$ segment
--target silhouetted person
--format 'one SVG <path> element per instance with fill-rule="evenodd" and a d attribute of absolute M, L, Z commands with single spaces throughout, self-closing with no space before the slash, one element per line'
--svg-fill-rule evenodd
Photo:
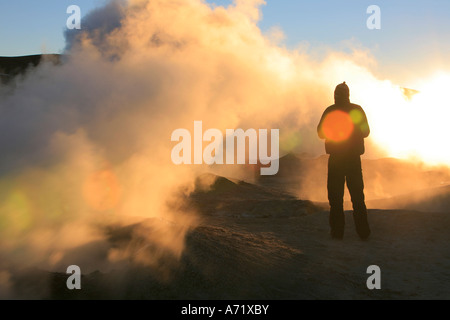
<path fill-rule="evenodd" d="M 327 108 L 323 114 L 317 129 L 319 137 L 325 140 L 326 151 L 329 155 L 327 188 L 330 207 L 329 221 L 331 229 L 331 237 L 338 239 L 343 239 L 345 223 L 343 202 L 345 181 L 350 193 L 353 206 L 353 214 L 356 230 L 361 239 L 367 239 L 370 234 L 364 195 L 364 187 L 360 156 L 365 153 L 364 140 L 370 133 L 368 122 L 364 111 L 361 106 L 350 103 L 349 88 L 345 82 L 336 87 L 334 95 L 335 99 L 335 104 Z"/>

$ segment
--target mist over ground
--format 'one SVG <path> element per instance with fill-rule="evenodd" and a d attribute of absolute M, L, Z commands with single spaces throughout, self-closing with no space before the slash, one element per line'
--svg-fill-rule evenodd
<path fill-rule="evenodd" d="M 435 88 L 424 88 L 411 102 L 402 88 L 386 79 L 377 79 L 370 70 L 377 65 L 368 51 L 355 47 L 350 55 L 331 51 L 321 60 L 302 48 L 291 51 L 282 45 L 282 32 L 277 28 L 263 34 L 256 24 L 261 17 L 261 0 L 238 0 L 228 7 L 212 6 L 200 0 L 131 0 L 111 2 L 87 15 L 82 22 L 82 31 L 66 31 L 67 47 L 59 65 L 47 60 L 0 88 L 0 145 L 3 151 L 0 166 L 0 293 L 5 296 L 13 295 L 14 273 L 32 268 L 63 273 L 68 265 L 79 264 L 86 273 L 98 270 L 106 272 L 131 265 L 150 268 L 163 278 L 177 261 L 183 258 L 187 235 L 203 222 L 202 209 L 192 205 L 190 198 L 196 187 L 196 177 L 212 169 L 205 166 L 174 166 L 170 157 L 174 144 L 170 139 L 172 132 L 179 128 L 193 129 L 194 121 L 203 121 L 203 128 L 232 129 L 280 129 L 280 151 L 282 155 L 303 153 L 314 159 L 324 153 L 323 142 L 317 138 L 316 127 L 324 108 L 333 103 L 334 86 L 345 80 L 350 85 L 352 101 L 364 106 L 373 134 L 366 144 L 367 158 L 410 156 L 412 147 L 419 147 L 414 159 L 401 166 L 408 174 L 418 166 L 417 175 L 448 158 L 448 150 L 432 148 L 436 137 L 449 137 L 443 117 L 436 120 L 433 103 L 425 114 L 420 107 L 435 93 Z M 303 200 L 323 201 L 323 184 L 310 187 L 316 182 L 314 166 L 301 173 L 303 180 L 288 193 Z M 388 187 L 368 186 L 372 199 L 398 195 L 394 184 L 402 185 L 407 178 L 391 182 Z M 226 166 L 213 172 L 244 179 L 249 176 L 245 166 Z M 426 124 L 430 116 L 438 122 L 430 131 L 419 130 L 413 123 L 419 118 Z M 411 178 L 409 191 L 436 186 L 442 176 L 427 185 Z M 115 232 L 127 227 L 125 245 Z M 384 166 L 372 180 L 384 179 Z M 408 107 L 406 122 L 398 120 Z M 448 174 L 444 164 L 439 169 Z M 327 173 L 320 167 L 320 177 Z M 444 74 L 439 83 L 449 78 Z"/>

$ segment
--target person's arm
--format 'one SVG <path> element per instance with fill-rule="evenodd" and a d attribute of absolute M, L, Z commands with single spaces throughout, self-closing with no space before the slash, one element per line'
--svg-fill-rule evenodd
<path fill-rule="evenodd" d="M 370 129 L 366 115 L 363 109 L 361 107 L 361 110 L 363 117 L 362 121 L 360 125 L 361 133 L 363 138 L 367 138 L 368 137 L 370 133 Z"/>

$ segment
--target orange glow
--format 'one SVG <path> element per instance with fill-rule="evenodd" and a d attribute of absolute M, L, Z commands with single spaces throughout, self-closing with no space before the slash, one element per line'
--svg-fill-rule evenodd
<path fill-rule="evenodd" d="M 450 109 L 447 96 L 450 82 L 450 73 L 443 71 L 438 71 L 427 78 L 416 80 L 411 85 L 414 90 L 410 89 L 406 90 L 388 81 L 377 84 L 355 80 L 353 99 L 363 106 L 366 112 L 371 129 L 370 138 L 376 145 L 384 150 L 386 155 L 390 157 L 419 160 L 431 165 L 444 164 L 448 166 L 450 162 L 450 150 L 445 143 L 450 139 L 449 128 Z"/>
<path fill-rule="evenodd" d="M 354 129 L 354 125 L 351 117 L 348 113 L 338 110 L 329 113 L 326 117 L 323 122 L 323 127 L 322 125 L 323 132 L 327 140 L 330 140 L 336 142 L 340 142 L 345 140 L 349 138 L 352 133 Z"/>
<path fill-rule="evenodd" d="M 120 199 L 121 193 L 121 189 L 118 182 L 116 175 L 112 171 L 108 170 L 100 170 L 90 175 L 84 184 L 83 188 L 83 192 L 84 198 L 87 204 L 93 209 L 99 211 L 103 211 L 111 209 L 116 206 Z"/>

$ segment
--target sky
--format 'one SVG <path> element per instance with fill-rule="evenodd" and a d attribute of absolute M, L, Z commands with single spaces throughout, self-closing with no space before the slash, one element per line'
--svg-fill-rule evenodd
<path fill-rule="evenodd" d="M 168 257 L 181 258 L 185 244 L 185 235 L 200 222 L 184 201 L 197 185 L 208 187 L 210 175 L 198 178 L 201 173 L 209 172 L 221 176 L 254 182 L 255 172 L 247 166 L 175 165 L 177 149 L 197 159 L 210 160 L 212 152 L 227 163 L 226 151 L 235 151 L 223 139 L 227 129 L 253 129 L 247 133 L 259 133 L 258 158 L 269 149 L 272 159 L 292 152 L 317 158 L 325 153 L 324 143 L 317 135 L 317 125 L 325 108 L 333 103 L 333 91 L 338 82 L 347 81 L 351 89 L 351 101 L 363 106 L 372 130 L 366 145 L 365 159 L 392 157 L 424 162 L 423 169 L 436 164 L 450 166 L 450 149 L 444 145 L 449 139 L 450 100 L 446 97 L 450 83 L 450 71 L 439 77 L 424 77 L 425 83 L 410 87 L 421 91 L 408 96 L 402 88 L 410 79 L 447 66 L 450 0 L 418 2 L 400 0 L 378 1 L 381 11 L 381 30 L 368 30 L 366 25 L 368 1 L 362 0 L 270 0 L 262 7 L 258 30 L 252 20 L 257 11 L 246 3 L 254 4 L 262 0 L 238 0 L 238 9 L 210 11 L 196 0 L 147 0 L 154 2 L 145 10 L 125 15 L 125 24 L 111 32 L 110 25 L 116 26 L 117 6 L 108 6 L 82 21 L 87 41 L 77 45 L 78 37 L 73 37 L 71 57 L 59 68 L 47 64 L 12 81 L 12 85 L 0 86 L 0 175 L 0 292 L 16 274 L 10 271 L 30 268 L 63 272 L 72 263 L 103 272 L 122 267 L 127 260 L 165 271 Z M 64 52 L 64 35 L 69 5 L 78 5 L 85 17 L 93 8 L 103 5 L 106 0 L 0 0 L 0 56 Z M 108 243 L 110 226 L 134 224 L 149 220 L 129 235 L 133 243 L 143 241 L 150 253 L 136 252 L 133 245 L 114 248 L 100 255 L 97 249 Z M 386 174 L 373 172 L 373 199 L 388 198 L 406 191 L 396 177 L 404 171 L 393 166 Z M 316 170 L 309 170 L 303 176 L 309 196 L 298 198 L 319 201 L 326 200 L 326 179 L 323 184 L 315 177 Z M 429 180 L 410 175 L 409 190 L 429 188 Z M 399 189 L 395 191 L 381 183 L 386 178 Z M 229 6 L 230 0 L 212 0 L 218 5 Z M 444 174 L 435 184 L 449 185 Z M 176 142 L 178 129 L 187 134 Z M 265 130 L 270 130 L 270 141 L 263 139 Z M 279 133 L 279 151 L 276 144 L 273 133 Z M 355 55 L 339 54 L 358 48 Z M 272 37 L 281 29 L 286 37 Z M 358 125 L 362 114 L 351 119 Z M 210 133 L 215 143 L 206 141 Z M 381 74 L 397 82 L 386 81 Z M 195 121 L 202 121 L 201 130 Z"/>
<path fill-rule="evenodd" d="M 450 56 L 450 42 L 448 38 L 450 31 L 450 0 L 340 0 L 318 0 L 314 1 L 298 0 L 266 0 L 266 4 L 261 7 L 262 15 L 259 25 L 263 32 L 268 32 L 276 27 L 282 30 L 285 37 L 281 44 L 291 49 L 300 47 L 316 52 L 328 49 L 347 51 L 355 47 L 368 50 L 377 62 L 376 70 L 380 76 L 392 78 L 401 82 L 415 76 L 426 76 L 438 69 L 450 70 L 450 62 L 446 57 Z M 20 0 L 10 1 L 2 0 L 0 4 L 0 56 L 11 56 L 44 53 L 61 53 L 64 48 L 63 32 L 69 15 L 65 12 L 68 6 L 74 4 L 80 7 L 83 16 L 94 8 L 102 5 L 108 0 Z M 381 8 L 381 30 L 369 30 L 366 26 L 366 21 L 370 16 L 366 11 L 369 6 L 375 4 Z M 232 0 L 208 0 L 208 2 L 226 6 L 230 4 Z"/>

